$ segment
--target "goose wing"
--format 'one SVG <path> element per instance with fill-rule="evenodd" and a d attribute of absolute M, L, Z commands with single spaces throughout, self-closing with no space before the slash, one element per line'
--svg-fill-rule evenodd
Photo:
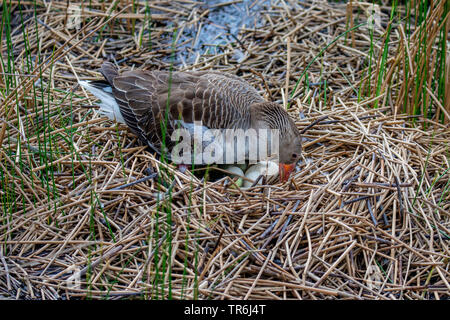
<path fill-rule="evenodd" d="M 179 125 L 188 126 L 198 122 L 206 129 L 239 128 L 245 129 L 250 126 L 250 104 L 264 101 L 254 88 L 236 76 L 214 72 L 174 72 L 150 71 L 134 70 L 107 79 L 112 85 L 114 96 L 119 105 L 122 114 L 128 126 L 139 136 L 156 147 L 160 149 L 163 139 L 168 147 L 170 143 L 170 137 L 172 133 Z"/>

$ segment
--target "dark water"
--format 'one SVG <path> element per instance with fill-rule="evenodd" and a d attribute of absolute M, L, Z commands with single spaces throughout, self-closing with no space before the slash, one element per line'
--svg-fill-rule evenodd
<path fill-rule="evenodd" d="M 270 8 L 271 1 L 264 0 L 258 1 L 252 6 L 255 0 L 243 0 L 242 2 L 215 7 L 215 5 L 229 1 L 209 0 L 211 1 L 205 1 L 203 6 L 206 10 L 209 7 L 210 11 L 202 20 L 184 29 L 179 42 L 197 38 L 194 44 L 191 42 L 187 44 L 179 51 L 177 59 L 189 64 L 193 63 L 198 55 L 210 54 L 215 55 L 222 53 L 221 45 L 238 42 L 240 28 L 244 27 L 253 28 L 263 27 L 263 20 L 261 16 L 261 11 Z M 238 46 L 234 46 L 236 47 L 233 58 L 239 61 L 244 57 L 244 54 Z M 202 23 L 199 29 L 201 21 Z"/>

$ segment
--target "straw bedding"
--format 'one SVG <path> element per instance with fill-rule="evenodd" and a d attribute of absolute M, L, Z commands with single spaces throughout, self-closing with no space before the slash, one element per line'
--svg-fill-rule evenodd
<path fill-rule="evenodd" d="M 104 39 L 94 42 L 93 37 L 83 37 L 106 21 L 107 17 L 96 18 L 74 38 L 69 38 L 77 31 L 64 26 L 66 2 L 47 3 L 38 13 L 41 50 L 49 57 L 55 48 L 57 56 L 49 60 L 37 87 L 49 91 L 52 97 L 44 109 L 34 113 L 31 84 L 36 78 L 24 76 L 16 78 L 25 90 L 19 91 L 21 107 L 12 111 L 2 106 L 2 119 L 7 119 L 8 128 L 3 139 L 3 148 L 16 151 L 19 147 L 25 167 L 21 169 L 15 156 L 2 151 L 2 171 L 16 187 L 17 199 L 15 210 L 4 211 L 0 232 L 3 242 L 0 253 L 0 297 L 28 299 L 120 298 L 247 299 L 440 299 L 450 297 L 448 240 L 450 226 L 448 126 L 401 114 L 386 98 L 378 109 L 372 109 L 374 98 L 358 102 L 354 91 L 363 72 L 367 37 L 355 33 L 357 45 L 355 50 L 342 37 L 308 71 L 310 86 L 289 102 L 288 97 L 303 69 L 325 45 L 345 30 L 345 6 L 306 1 L 302 10 L 288 11 L 283 0 L 262 12 L 267 26 L 258 29 L 242 28 L 235 42 L 224 44 L 218 54 L 199 56 L 193 63 L 184 65 L 172 46 L 171 29 L 166 23 L 172 15 L 180 20 L 175 43 L 185 41 L 180 30 L 187 26 L 201 28 L 206 8 L 187 1 L 174 1 L 153 18 L 152 47 L 138 47 L 138 37 L 129 35 L 133 24 L 137 35 L 144 26 L 144 7 L 133 14 L 126 10 L 108 24 L 115 32 L 104 31 Z M 95 100 L 76 86 L 76 78 L 93 79 L 101 76 L 95 71 L 105 59 L 115 58 L 121 66 L 142 66 L 147 69 L 170 68 L 172 51 L 176 69 L 223 70 L 245 77 L 270 100 L 290 106 L 289 111 L 305 138 L 302 159 L 293 178 L 288 183 L 257 186 L 245 191 L 234 188 L 230 178 L 224 175 L 212 181 L 165 164 L 137 141 L 127 129 L 100 117 L 82 105 L 94 105 Z M 43 164 L 36 154 L 44 135 L 26 135 L 45 123 L 52 142 L 45 150 L 54 150 Z M 23 33 L 14 34 L 16 64 L 24 53 Z M 28 30 L 31 48 L 36 48 L 34 23 L 31 19 Z M 40 178 L 51 173 L 53 189 L 43 185 Z M 80 277 L 80 284 L 74 287 L 68 280 L 76 271 Z M 323 93 L 323 78 L 328 82 L 326 101 Z M 244 59 L 236 60 L 236 49 L 244 53 Z M 84 19 L 95 16 L 86 8 Z M 125 7 L 121 3 L 111 16 Z"/>

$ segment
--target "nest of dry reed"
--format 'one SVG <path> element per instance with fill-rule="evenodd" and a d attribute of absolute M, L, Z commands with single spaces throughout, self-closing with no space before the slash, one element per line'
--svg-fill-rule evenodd
<path fill-rule="evenodd" d="M 138 36 L 145 31 L 145 8 L 139 7 L 133 13 L 121 3 L 108 16 L 96 14 L 112 9 L 96 3 L 82 11 L 79 33 L 67 26 L 67 2 L 42 3 L 34 22 L 30 6 L 23 9 L 31 51 L 37 48 L 36 35 L 39 31 L 43 65 L 41 80 L 35 83 L 37 71 L 17 76 L 19 108 L 6 108 L 15 101 L 3 98 L 2 117 L 9 130 L 3 131 L 2 172 L 16 188 L 17 198 L 14 209 L 4 210 L 0 232 L 3 243 L 0 253 L 0 297 L 27 299 L 119 298 L 234 299 L 440 299 L 449 297 L 449 196 L 448 127 L 431 121 L 400 114 L 391 101 L 384 99 L 381 108 L 372 109 L 374 98 L 358 102 L 354 90 L 363 72 L 368 44 L 366 35 L 355 33 L 357 49 L 351 48 L 342 37 L 308 69 L 310 87 L 292 101 L 289 111 L 305 138 L 304 151 L 297 172 L 288 183 L 258 186 L 246 191 L 230 188 L 229 177 L 208 181 L 160 162 L 156 156 L 138 144 L 131 132 L 80 106 L 96 102 L 76 85 L 76 80 L 101 77 L 95 70 L 106 59 L 115 59 L 122 66 L 142 66 L 147 69 L 169 68 L 173 29 L 165 22 L 179 18 L 178 30 L 206 23 L 209 8 L 184 1 L 174 1 L 162 8 L 148 1 L 159 14 L 152 14 L 152 48 L 139 45 Z M 191 65 L 176 64 L 176 69 L 221 70 L 240 75 L 256 86 L 267 99 L 286 104 L 299 75 L 323 47 L 345 30 L 347 11 L 344 5 L 305 1 L 300 9 L 288 9 L 282 0 L 261 13 L 265 21 L 265 28 L 242 28 L 235 42 L 222 45 L 220 54 L 202 55 Z M 46 134 L 53 137 L 51 148 L 56 156 L 41 164 L 33 151 L 39 150 L 44 134 L 26 136 L 32 129 L 48 122 Z M 45 108 L 33 112 L 32 83 L 52 96 Z M 13 32 L 15 61 L 19 64 L 24 53 L 23 32 Z M 110 27 L 100 42 L 92 40 L 105 23 Z M 25 166 L 19 167 L 17 157 L 3 150 L 19 150 Z M 42 184 L 43 173 L 52 175 L 52 189 Z M 320 92 L 323 79 L 327 80 L 326 97 Z M 234 58 L 238 49 L 245 55 L 238 61 Z"/>

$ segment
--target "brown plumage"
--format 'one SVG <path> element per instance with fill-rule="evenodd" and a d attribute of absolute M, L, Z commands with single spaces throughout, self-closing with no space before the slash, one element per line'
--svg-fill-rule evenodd
<path fill-rule="evenodd" d="M 165 143 L 171 149 L 170 137 L 181 121 L 185 124 L 191 124 L 199 120 L 205 128 L 214 129 L 280 129 L 280 146 L 279 159 L 280 163 L 288 165 L 291 171 L 299 158 L 301 150 L 301 141 L 300 134 L 294 123 L 285 110 L 276 104 L 265 101 L 253 87 L 239 77 L 221 72 L 208 71 L 186 72 L 147 71 L 139 70 L 127 71 L 120 74 L 112 63 L 106 62 L 101 66 L 101 72 L 107 81 L 83 82 L 82 85 L 91 91 L 105 103 L 103 98 L 91 89 L 104 90 L 103 94 L 112 94 L 119 107 L 123 120 L 140 139 L 151 146 L 155 151 L 160 152 L 163 139 L 163 130 L 165 134 Z"/>

